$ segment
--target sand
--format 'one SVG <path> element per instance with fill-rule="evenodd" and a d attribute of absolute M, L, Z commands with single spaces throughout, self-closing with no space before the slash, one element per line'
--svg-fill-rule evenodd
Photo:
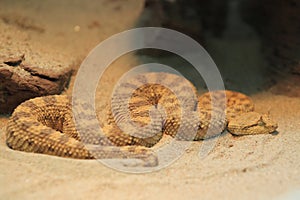
<path fill-rule="evenodd" d="M 259 112 L 268 113 L 278 122 L 278 130 L 276 134 L 235 137 L 227 133 L 218 138 L 216 145 L 210 153 L 204 158 L 199 157 L 200 148 L 203 142 L 193 142 L 191 146 L 182 157 L 167 167 L 152 173 L 140 174 L 133 174 L 117 171 L 106 166 L 95 160 L 83 160 L 69 159 L 52 156 L 28 153 L 11 150 L 5 145 L 5 127 L 9 116 L 1 116 L 0 121 L 0 199 L 166 199 L 282 199 L 299 196 L 300 184 L 300 133 L 300 99 L 273 94 L 267 91 L 253 92 L 251 95 Z M 90 1 L 89 5 L 81 1 L 46 1 L 42 4 L 37 1 L 8 1 L 0 0 L 0 16 L 14 17 L 14 12 L 20 16 L 31 19 L 39 29 L 21 29 L 16 23 L 8 24 L 30 35 L 30 40 L 39 44 L 43 44 L 70 55 L 77 63 L 74 68 L 78 68 L 81 61 L 94 46 L 109 36 L 134 26 L 142 9 L 143 2 L 131 0 L 125 1 Z M 107 104 L 112 86 L 118 79 L 121 74 L 139 62 L 135 55 L 129 55 L 115 61 L 107 72 L 105 78 L 99 83 L 100 87 L 96 94 L 98 105 L 99 116 L 105 116 L 105 105 Z M 71 94 L 75 75 L 65 93 Z M 1 22 L 0 26 L 8 26 Z M 36 30 L 44 30 L 43 34 Z"/>

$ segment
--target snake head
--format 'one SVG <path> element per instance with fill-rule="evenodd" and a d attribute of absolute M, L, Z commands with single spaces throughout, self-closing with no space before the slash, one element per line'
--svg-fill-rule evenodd
<path fill-rule="evenodd" d="M 275 132 L 278 127 L 277 123 L 268 115 L 255 112 L 248 112 L 240 115 L 235 118 L 230 120 L 228 124 L 228 129 L 232 134 L 237 135 L 260 134 L 266 134 L 270 133 Z"/>

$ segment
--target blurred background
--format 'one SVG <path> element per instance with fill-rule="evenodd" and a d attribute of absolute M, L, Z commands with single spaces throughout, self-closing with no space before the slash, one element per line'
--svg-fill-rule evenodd
<path fill-rule="evenodd" d="M 265 89 L 277 94 L 284 94 L 290 96 L 300 96 L 300 14 L 300 1 L 294 0 L 221 0 L 223 1 L 215 0 L 208 1 L 202 0 L 146 0 L 144 10 L 142 14 L 140 26 L 156 26 L 174 29 L 184 33 L 196 40 L 207 50 L 217 65 L 224 79 L 225 84 L 228 89 L 239 90 L 250 93 Z M 154 51 L 153 50 L 151 55 L 165 55 Z"/>
<path fill-rule="evenodd" d="M 104 40 L 117 33 L 137 27 L 163 27 L 176 30 L 191 37 L 204 47 L 216 64 L 222 76 L 226 89 L 239 91 L 250 95 L 263 91 L 293 97 L 300 97 L 300 0 L 294 0 L 150 0 L 91 0 L 87 2 L 83 0 L 50 0 L 46 1 L 32 0 L 0 0 L 0 64 L 6 67 L 0 68 L 0 103 L 0 113 L 9 113 L 22 101 L 38 96 L 50 94 L 59 94 L 68 86 L 66 92 L 71 94 L 73 82 L 76 76 L 76 72 L 89 52 Z M 101 83 L 104 89 L 100 96 L 108 96 L 114 84 L 123 74 L 135 66 L 151 62 L 156 62 L 173 67 L 196 85 L 200 93 L 206 90 L 205 84 L 189 63 L 177 55 L 165 51 L 152 49 L 143 49 L 123 56 L 115 60 L 107 71 Z M 17 65 L 29 72 L 26 79 L 19 73 Z M 18 77 L 18 79 L 7 78 L 8 71 Z M 32 77 L 40 79 L 32 82 Z M 54 81 L 53 77 L 60 77 Z M 26 84 L 19 84 L 25 80 Z M 72 72 L 67 67 L 72 67 Z M 48 78 L 45 83 L 44 77 Z"/>

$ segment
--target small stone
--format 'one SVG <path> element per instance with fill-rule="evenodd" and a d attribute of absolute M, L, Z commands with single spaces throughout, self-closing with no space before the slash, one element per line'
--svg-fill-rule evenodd
<path fill-rule="evenodd" d="M 79 25 L 75 25 L 77 26 L 74 26 L 74 32 L 79 32 L 81 28 Z"/>

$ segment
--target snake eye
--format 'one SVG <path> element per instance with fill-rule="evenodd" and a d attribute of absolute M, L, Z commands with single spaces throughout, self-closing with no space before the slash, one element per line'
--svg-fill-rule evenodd
<path fill-rule="evenodd" d="M 266 124 L 263 120 L 261 116 L 260 119 L 257 124 L 260 126 L 265 126 Z"/>

